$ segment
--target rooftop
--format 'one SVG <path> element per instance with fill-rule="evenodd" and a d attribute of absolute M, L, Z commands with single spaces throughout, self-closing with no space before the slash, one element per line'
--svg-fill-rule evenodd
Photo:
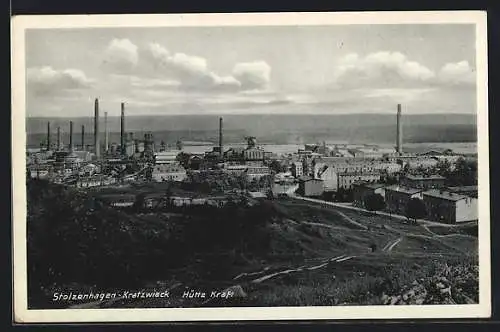
<path fill-rule="evenodd" d="M 410 174 L 406 176 L 407 179 L 414 180 L 445 180 L 446 178 L 442 176 L 438 175 L 412 175 Z"/>
<path fill-rule="evenodd" d="M 367 188 L 376 189 L 385 187 L 387 185 L 380 183 L 365 183 L 363 186 Z"/>
<path fill-rule="evenodd" d="M 435 150 L 431 150 L 426 152 L 420 153 L 417 155 L 426 156 L 433 156 L 442 155 L 444 154 L 440 151 Z"/>
<path fill-rule="evenodd" d="M 433 189 L 426 191 L 422 194 L 424 195 L 451 201 L 457 201 L 468 198 L 468 196 L 462 195 L 448 191 L 444 191 L 437 189 Z"/>
<path fill-rule="evenodd" d="M 369 176 L 380 175 L 380 173 L 376 171 L 368 171 L 370 172 L 364 171 L 348 171 L 346 172 L 339 172 L 338 175 L 341 176 Z"/>
<path fill-rule="evenodd" d="M 312 177 L 308 176 L 301 176 L 300 178 L 299 176 L 299 181 L 301 181 L 306 182 L 315 180 L 316 181 L 324 181 L 321 179 L 316 179 Z"/>
<path fill-rule="evenodd" d="M 448 187 L 448 191 L 449 190 L 453 192 L 461 192 L 474 191 L 478 191 L 478 186 L 456 186 L 454 187 Z"/>
<path fill-rule="evenodd" d="M 409 194 L 415 194 L 423 191 L 423 189 L 412 188 L 406 187 L 399 185 L 392 185 L 387 187 L 386 186 L 386 191 L 392 191 Z"/>

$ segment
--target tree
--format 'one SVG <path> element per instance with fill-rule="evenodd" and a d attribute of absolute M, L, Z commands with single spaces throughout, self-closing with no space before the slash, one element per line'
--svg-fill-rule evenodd
<path fill-rule="evenodd" d="M 448 177 L 450 172 L 451 167 L 451 163 L 446 159 L 439 161 L 436 166 L 436 169 L 439 175 L 446 177 Z"/>
<path fill-rule="evenodd" d="M 450 181 L 454 185 L 462 186 L 465 185 L 477 185 L 477 161 L 468 161 L 461 157 L 456 161 L 454 170 L 450 173 Z"/>
<path fill-rule="evenodd" d="M 446 155 L 454 155 L 454 153 L 452 149 L 445 149 L 447 150 L 443 151 L 443 154 Z"/>
<path fill-rule="evenodd" d="M 270 164 L 269 163 L 269 168 L 275 173 L 287 172 L 286 171 L 286 165 L 282 164 L 283 163 L 278 160 L 272 160 Z"/>
<path fill-rule="evenodd" d="M 385 201 L 382 195 L 380 194 L 369 194 L 371 195 L 367 195 L 364 199 L 364 202 L 365 206 L 368 211 L 379 211 L 384 209 L 385 207 Z"/>
<path fill-rule="evenodd" d="M 415 223 L 417 219 L 425 217 L 426 213 L 426 209 L 425 205 L 421 199 L 415 197 L 415 198 L 410 199 L 406 207 L 406 215 L 409 220 L 413 219 Z"/>

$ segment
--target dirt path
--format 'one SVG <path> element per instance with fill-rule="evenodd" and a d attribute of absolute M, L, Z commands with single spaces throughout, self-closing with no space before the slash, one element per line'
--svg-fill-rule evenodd
<path fill-rule="evenodd" d="M 349 260 L 357 256 L 350 256 L 342 255 L 332 258 L 330 258 L 318 265 L 308 266 L 303 266 L 293 269 L 288 269 L 281 271 L 275 272 L 261 277 L 253 280 L 252 279 L 251 283 L 260 283 L 280 275 L 291 274 L 289 273 L 300 272 L 307 270 L 311 271 L 326 267 L 328 265 L 335 262 L 337 263 Z"/>
<path fill-rule="evenodd" d="M 357 222 L 352 219 L 343 213 L 337 210 L 334 210 L 335 212 L 341 216 L 347 221 L 352 224 L 362 229 L 367 230 L 368 230 L 368 228 L 367 226 Z"/>
<path fill-rule="evenodd" d="M 426 225 L 422 225 L 423 228 L 429 233 L 433 236 L 439 238 L 456 237 L 471 238 L 475 238 L 474 236 L 465 234 L 458 233 L 444 234 L 438 234 L 434 232 Z"/>
<path fill-rule="evenodd" d="M 363 212 L 368 212 L 365 209 L 353 206 L 352 203 L 344 203 L 332 202 L 323 200 L 304 197 L 293 195 L 289 195 L 289 197 L 294 199 L 312 202 L 319 204 L 323 206 L 330 206 L 348 209 L 351 210 Z M 473 221 L 455 224 L 445 224 L 437 222 L 422 219 L 418 219 L 417 222 L 418 224 L 431 226 L 453 228 L 458 227 L 462 227 L 470 225 L 476 225 L 478 221 Z M 383 211 L 377 211 L 376 214 L 381 216 L 385 216 L 394 219 L 404 220 L 405 221 L 409 219 L 406 216 L 390 213 Z"/>
<path fill-rule="evenodd" d="M 399 244 L 403 239 L 403 237 L 401 237 L 396 240 L 392 242 L 390 242 L 384 247 L 383 251 L 389 252 L 393 250 L 393 248 Z"/>
<path fill-rule="evenodd" d="M 269 265 L 267 268 L 266 266 L 263 270 L 255 272 L 246 273 L 242 273 L 233 278 L 233 280 L 237 280 L 243 277 L 249 276 L 253 276 L 261 274 L 266 272 L 270 269 Z"/>
<path fill-rule="evenodd" d="M 342 229 L 342 227 L 329 225 L 327 224 L 320 223 L 314 222 L 302 222 L 300 223 L 306 225 L 322 227 L 332 229 Z"/>

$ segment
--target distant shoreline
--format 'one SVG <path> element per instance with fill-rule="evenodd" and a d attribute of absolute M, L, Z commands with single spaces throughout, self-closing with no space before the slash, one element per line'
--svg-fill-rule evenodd
<path fill-rule="evenodd" d="M 254 113 L 250 112 L 242 113 L 219 113 L 213 112 L 195 113 L 182 113 L 160 114 L 127 114 L 126 116 L 131 118 L 150 117 L 183 117 L 190 116 L 194 117 L 198 116 L 205 117 L 209 116 L 211 117 L 228 116 L 232 117 L 237 116 L 266 116 L 270 115 L 283 116 L 360 116 L 394 116 L 395 112 L 389 111 L 391 112 L 379 112 L 375 113 L 371 112 L 361 112 L 357 113 L 349 112 L 342 113 L 320 112 L 304 114 L 304 113 L 285 112 L 273 113 Z M 478 112 L 462 113 L 430 112 L 429 113 L 421 112 L 415 112 L 413 113 L 406 113 L 403 115 L 412 117 L 415 116 L 467 116 L 476 117 Z M 93 118 L 93 111 L 91 110 L 88 115 L 74 116 L 57 116 L 27 115 L 26 119 L 32 120 L 45 119 L 43 120 L 56 119 L 72 119 Z M 121 118 L 117 111 L 117 115 L 108 114 L 108 118 Z"/>

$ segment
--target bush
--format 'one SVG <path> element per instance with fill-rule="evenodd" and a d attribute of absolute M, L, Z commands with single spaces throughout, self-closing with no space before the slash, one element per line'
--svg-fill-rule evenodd
<path fill-rule="evenodd" d="M 215 272 L 230 273 L 233 262 L 227 259 L 221 259 L 220 255 L 232 252 L 236 255 L 244 253 L 248 256 L 265 255 L 269 243 L 264 226 L 279 217 L 273 205 L 268 202 L 252 206 L 229 202 L 224 208 L 205 206 L 184 209 L 182 216 L 168 222 L 161 219 L 161 214 L 147 219 L 102 205 L 86 194 L 72 189 L 40 181 L 28 186 L 28 279 L 31 295 L 51 285 L 65 285 L 76 282 L 81 285 L 95 285 L 102 290 L 112 287 L 137 287 L 148 280 L 165 280 L 174 268 L 184 268 L 200 255 L 214 255 L 214 260 L 206 259 L 204 272 L 207 276 Z M 225 264 L 223 269 L 219 266 L 222 260 Z"/>

